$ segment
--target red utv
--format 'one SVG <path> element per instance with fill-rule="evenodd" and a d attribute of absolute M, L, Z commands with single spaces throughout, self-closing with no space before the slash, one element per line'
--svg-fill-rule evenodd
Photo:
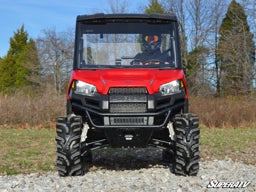
<path fill-rule="evenodd" d="M 57 133 L 57 168 L 60 176 L 71 176 L 82 175 L 87 171 L 86 166 L 92 159 L 92 151 L 100 148 L 107 147 L 119 148 L 128 147 L 132 148 L 157 147 L 163 149 L 163 158 L 171 163 L 173 173 L 181 175 L 197 175 L 199 168 L 199 137 L 198 116 L 188 113 L 188 88 L 181 62 L 178 25 L 176 15 L 146 14 L 96 14 L 77 16 L 73 71 L 72 71 L 67 93 L 67 116 L 58 118 L 56 127 Z"/>

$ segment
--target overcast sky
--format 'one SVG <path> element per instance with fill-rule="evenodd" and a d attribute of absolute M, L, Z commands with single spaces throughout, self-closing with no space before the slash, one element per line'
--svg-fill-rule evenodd
<path fill-rule="evenodd" d="M 74 28 L 75 24 L 76 15 L 90 14 L 102 12 L 106 13 L 110 12 L 109 0 L 0 0 L 0 21 L 1 25 L 0 29 L 0 57 L 6 55 L 9 48 L 9 40 L 20 27 L 24 24 L 26 30 L 31 38 L 35 39 L 42 34 L 42 30 L 47 29 L 56 29 L 58 32 L 67 30 L 69 28 Z M 142 7 L 148 6 L 149 0 L 126 0 L 128 3 L 127 12 L 140 12 Z M 117 0 L 111 0 L 114 2 Z"/>

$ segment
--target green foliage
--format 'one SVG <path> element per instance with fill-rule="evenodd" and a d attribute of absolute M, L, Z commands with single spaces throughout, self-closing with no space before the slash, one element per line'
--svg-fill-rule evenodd
<path fill-rule="evenodd" d="M 145 12 L 146 14 L 157 13 L 164 14 L 165 12 L 164 8 L 163 7 L 158 1 L 159 0 L 151 0 L 150 3 L 150 5 L 146 8 Z"/>
<path fill-rule="evenodd" d="M 231 33 L 229 34 L 239 33 L 241 29 L 239 31 L 239 28 L 243 27 L 244 29 L 242 30 L 246 31 L 250 31 L 249 26 L 246 20 L 247 20 L 247 16 L 245 14 L 243 7 L 238 3 L 234 0 L 232 0 L 231 4 L 230 4 L 227 12 L 225 17 L 222 22 L 220 30 L 220 34 Z M 235 27 L 238 26 L 237 28 Z M 222 38 L 223 40 L 223 35 Z"/>
<path fill-rule="evenodd" d="M 219 31 L 221 36 L 220 37 L 218 48 L 218 57 L 220 61 L 221 73 L 221 88 L 222 94 L 230 95 L 247 94 L 253 91 L 252 82 L 253 72 L 253 68 L 255 60 L 255 46 L 253 40 L 253 36 L 251 32 L 250 33 L 250 28 L 247 22 L 247 17 L 242 6 L 234 0 L 232 0 L 225 17 L 223 20 Z"/>
<path fill-rule="evenodd" d="M 200 46 L 198 47 L 190 52 L 189 51 L 188 60 L 188 65 L 186 69 L 186 72 L 188 76 L 191 75 L 196 75 L 193 73 L 196 73 L 200 68 L 200 63 L 204 62 L 205 64 L 206 60 L 204 55 L 208 53 L 209 52 L 207 48 L 203 46 Z"/>
<path fill-rule="evenodd" d="M 188 53 L 188 63 L 186 69 L 186 73 L 188 84 L 189 84 L 190 94 L 195 95 L 201 94 L 201 91 L 206 91 L 202 88 L 206 88 L 209 89 L 210 86 L 206 84 L 205 79 L 204 81 L 205 76 L 203 69 L 206 62 L 206 57 L 209 53 L 209 51 L 206 47 L 202 46 L 198 46 L 198 47 Z"/>
<path fill-rule="evenodd" d="M 10 48 L 6 56 L 1 60 L 0 65 L 0 92 L 7 93 L 11 93 L 29 86 L 35 85 L 35 82 L 31 78 L 33 75 L 38 74 L 38 66 L 40 66 L 39 61 L 37 54 L 37 50 L 33 39 L 28 39 L 28 34 L 25 30 L 24 25 L 15 32 L 13 37 L 10 40 Z"/>
<path fill-rule="evenodd" d="M 14 64 L 13 59 L 12 61 L 9 57 L 5 57 L 2 61 L 0 67 L 0 91 L 3 92 L 7 92 L 6 88 L 7 89 L 10 88 L 14 85 L 15 81 L 15 79 L 16 71 L 14 67 L 12 67 Z"/>

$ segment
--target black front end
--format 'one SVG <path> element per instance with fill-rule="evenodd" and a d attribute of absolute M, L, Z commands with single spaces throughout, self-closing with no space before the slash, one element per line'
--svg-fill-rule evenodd
<path fill-rule="evenodd" d="M 68 102 L 68 111 L 72 111 L 77 115 L 81 115 L 91 128 L 104 133 L 111 147 L 146 147 L 155 131 L 160 131 L 165 128 L 168 122 L 172 120 L 173 116 L 182 110 L 184 110 L 184 106 L 186 106 L 187 101 L 185 98 L 185 91 L 173 95 L 163 96 L 159 93 L 153 94 L 148 94 L 147 89 L 143 87 L 128 87 L 130 88 L 122 87 L 114 87 L 109 89 L 109 91 L 107 95 L 96 93 L 93 97 L 80 95 L 73 93 L 71 94 L 71 98 Z"/>

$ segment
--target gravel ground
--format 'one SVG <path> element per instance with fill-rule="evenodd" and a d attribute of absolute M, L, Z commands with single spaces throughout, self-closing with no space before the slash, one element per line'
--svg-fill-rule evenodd
<path fill-rule="evenodd" d="M 64 192 L 68 191 L 77 192 L 109 191 L 113 192 L 132 191 L 172 191 L 183 192 L 192 191 L 190 192 L 203 191 L 256 191 L 256 167 L 253 165 L 248 165 L 230 160 L 229 159 L 223 160 L 201 161 L 200 164 L 200 170 L 198 176 L 194 177 L 175 176 L 164 163 L 161 163 L 161 158 L 159 157 L 159 153 L 152 157 L 147 151 L 142 153 L 138 149 L 134 154 L 129 152 L 112 152 L 110 156 L 109 153 L 94 154 L 93 159 L 95 165 L 91 167 L 90 172 L 83 176 L 75 177 L 70 177 L 60 178 L 56 172 L 40 173 L 32 173 L 27 175 L 5 176 L 0 176 L 0 192 L 22 191 L 25 192 L 57 191 Z M 228 185 L 233 186 L 240 186 L 240 188 L 226 188 Z M 219 188 L 207 188 L 207 186 L 216 186 Z M 250 183 L 244 188 L 241 186 L 247 184 L 246 182 Z"/>

